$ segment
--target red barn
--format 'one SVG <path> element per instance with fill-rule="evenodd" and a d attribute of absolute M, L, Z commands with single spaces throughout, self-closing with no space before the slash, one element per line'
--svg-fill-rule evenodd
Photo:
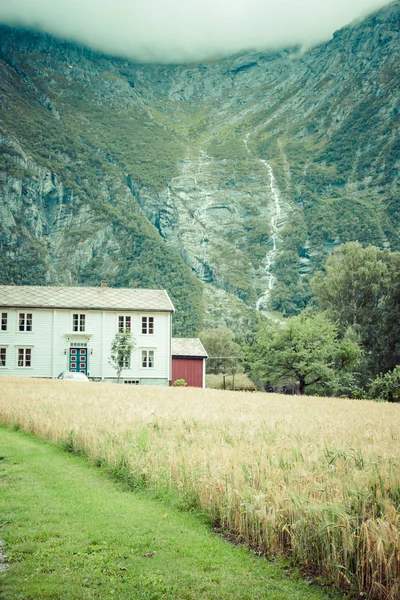
<path fill-rule="evenodd" d="M 178 379 L 184 379 L 188 386 L 205 388 L 205 362 L 207 354 L 201 342 L 198 338 L 172 338 L 172 383 Z"/>

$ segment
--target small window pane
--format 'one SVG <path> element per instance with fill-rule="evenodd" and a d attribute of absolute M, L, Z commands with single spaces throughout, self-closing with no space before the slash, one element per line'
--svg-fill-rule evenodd
<path fill-rule="evenodd" d="M 85 316 L 86 315 L 82 314 L 80 316 L 80 331 L 83 332 L 85 331 Z"/>
<path fill-rule="evenodd" d="M 130 316 L 126 316 L 125 321 L 125 331 L 130 332 L 131 330 L 131 318 Z"/>
<path fill-rule="evenodd" d="M 146 368 L 150 368 L 154 367 L 154 352 L 153 350 L 147 351 L 149 350 L 143 350 L 142 353 L 142 367 Z"/>
<path fill-rule="evenodd" d="M 1 318 L 1 331 L 7 331 L 7 322 L 8 314 L 6 313 L 2 313 Z"/>
<path fill-rule="evenodd" d="M 26 331 L 32 331 L 32 313 L 28 313 L 26 316 Z"/>
<path fill-rule="evenodd" d="M 24 366 L 24 349 L 20 348 L 18 350 L 18 366 Z"/>
<path fill-rule="evenodd" d="M 0 348 L 0 365 L 1 367 L 5 367 L 6 365 L 6 348 Z"/>
<path fill-rule="evenodd" d="M 29 348 L 28 347 L 25 351 L 25 365 L 26 367 L 30 367 L 31 365 L 31 349 Z"/>
<path fill-rule="evenodd" d="M 73 331 L 78 331 L 78 321 L 79 315 L 77 314 L 73 314 Z"/>
<path fill-rule="evenodd" d="M 24 313 L 20 313 L 19 316 L 19 331 L 24 331 L 25 329 L 25 315 Z"/>
<path fill-rule="evenodd" d="M 147 317 L 142 317 L 142 334 L 147 334 Z"/>
<path fill-rule="evenodd" d="M 149 317 L 148 320 L 148 332 L 149 334 L 153 334 L 154 332 L 154 317 Z"/>
<path fill-rule="evenodd" d="M 124 318 L 123 316 L 119 316 L 119 320 L 118 329 L 119 333 L 123 333 L 124 329 Z"/>

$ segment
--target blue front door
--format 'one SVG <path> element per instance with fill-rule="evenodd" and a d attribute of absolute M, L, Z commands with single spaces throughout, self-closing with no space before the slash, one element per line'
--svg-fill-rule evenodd
<path fill-rule="evenodd" d="M 87 376 L 87 348 L 70 348 L 69 361 L 69 371 L 74 372 L 78 372 L 83 373 Z"/>

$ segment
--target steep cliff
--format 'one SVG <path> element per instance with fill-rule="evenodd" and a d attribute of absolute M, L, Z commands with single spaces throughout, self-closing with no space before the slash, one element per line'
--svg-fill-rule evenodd
<path fill-rule="evenodd" d="M 303 54 L 297 47 L 279 52 L 247 53 L 211 63 L 195 65 L 138 65 L 123 59 L 109 57 L 45 35 L 3 27 L 0 31 L 0 206 L 1 280 L 5 283 L 95 283 L 106 277 L 112 285 L 167 286 L 177 306 L 177 333 L 195 332 L 201 324 L 203 290 L 207 311 L 206 324 L 222 321 L 247 328 L 253 310 L 271 307 L 290 315 L 306 304 L 309 297 L 309 278 L 335 244 L 354 239 L 399 250 L 400 214 L 398 190 L 399 33 L 400 5 L 397 1 L 360 23 L 338 31 L 331 41 Z"/>

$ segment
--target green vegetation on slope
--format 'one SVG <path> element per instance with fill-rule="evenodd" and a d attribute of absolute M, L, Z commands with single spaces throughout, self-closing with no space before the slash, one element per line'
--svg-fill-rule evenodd
<path fill-rule="evenodd" d="M 53 72 L 57 88 L 52 87 L 52 80 L 39 78 L 29 57 L 24 57 L 17 72 L 0 63 L 4 77 L 2 84 L 7 110 L 1 111 L 0 128 L 8 139 L 18 140 L 18 146 L 2 143 L 0 171 L 10 177 L 23 201 L 15 204 L 12 215 L 15 225 L 0 223 L 1 270 L 0 279 L 1 284 L 29 284 L 70 283 L 94 285 L 107 278 L 112 286 L 167 288 L 177 310 L 174 321 L 174 334 L 179 335 L 195 335 L 202 326 L 203 313 L 202 286 L 174 250 L 168 247 L 145 217 L 136 198 L 129 190 L 129 181 L 159 190 L 176 172 L 176 164 L 183 151 L 173 132 L 142 108 L 135 105 L 124 107 L 109 105 L 109 99 L 97 95 L 98 90 L 92 89 L 80 81 L 75 81 L 71 89 L 66 79 Z M 36 182 L 42 177 L 41 168 L 51 175 L 53 190 L 43 193 Z M 69 248 L 82 249 L 85 259 L 74 265 L 67 260 Z M 54 235 L 62 231 L 65 250 L 61 259 L 55 256 L 60 241 L 54 242 Z M 61 117 L 55 119 L 42 95 L 51 96 Z M 45 223 L 38 227 L 37 212 L 43 212 Z M 107 231 L 100 243 L 95 241 L 97 231 Z M 54 274 L 53 265 L 56 258 L 59 266 Z M 76 219 L 75 227 L 70 225 L 71 217 Z"/>
<path fill-rule="evenodd" d="M 189 298 L 179 291 L 178 276 L 167 277 L 171 257 L 184 280 L 192 281 L 177 253 L 206 282 L 230 293 L 252 308 L 265 288 L 263 260 L 271 244 L 269 180 L 264 161 L 272 166 L 286 209 L 287 226 L 281 230 L 274 270 L 277 284 L 270 297 L 271 307 L 289 317 L 303 310 L 310 298 L 310 280 L 336 246 L 351 240 L 399 250 L 400 238 L 398 180 L 398 46 L 398 1 L 364 22 L 339 31 L 330 41 L 301 55 L 296 49 L 252 55 L 250 63 L 243 54 L 205 65 L 139 65 L 30 32 L 3 27 L 0 43 L 0 70 L 2 106 L 0 130 L 4 135 L 0 149 L 0 159 L 7 177 L 24 181 L 18 201 L 33 203 L 33 209 L 20 210 L 22 227 L 0 223 L 0 244 L 6 255 L 5 268 L 9 281 L 87 280 L 91 272 L 117 282 L 130 278 L 119 270 L 119 256 L 113 255 L 109 246 L 98 244 L 91 258 L 84 245 L 95 237 L 98 223 L 113 226 L 113 236 L 137 236 L 134 252 L 129 242 L 120 259 L 138 281 L 151 280 L 157 286 L 167 284 L 180 309 L 194 300 L 199 321 L 202 310 L 200 286 Z M 42 230 L 32 213 L 37 206 L 41 215 L 53 216 L 54 192 L 32 189 L 45 168 L 57 182 L 65 219 L 56 222 L 65 229 L 65 242 L 83 249 L 84 261 L 68 266 L 56 256 L 58 241 L 52 246 L 55 223 L 51 218 Z M 176 197 L 193 201 L 189 211 L 193 224 L 204 228 L 204 236 L 193 251 L 187 238 L 188 218 L 179 220 Z M 175 247 L 164 267 L 148 276 L 164 251 L 158 235 L 167 237 Z M 157 227 L 142 234 L 137 224 L 146 218 Z M 29 256 L 26 275 L 8 260 L 23 262 Z M 137 248 L 147 245 L 159 248 L 146 254 Z M 196 325 L 180 327 L 179 332 L 193 333 Z M 220 220 L 225 226 L 214 231 L 212 225 Z M 294 213 L 296 243 L 291 242 Z M 38 257 L 37 274 L 31 260 L 34 255 Z M 73 227 L 67 220 L 72 214 L 77 219 Z M 211 158 L 209 167 L 199 157 Z"/>

